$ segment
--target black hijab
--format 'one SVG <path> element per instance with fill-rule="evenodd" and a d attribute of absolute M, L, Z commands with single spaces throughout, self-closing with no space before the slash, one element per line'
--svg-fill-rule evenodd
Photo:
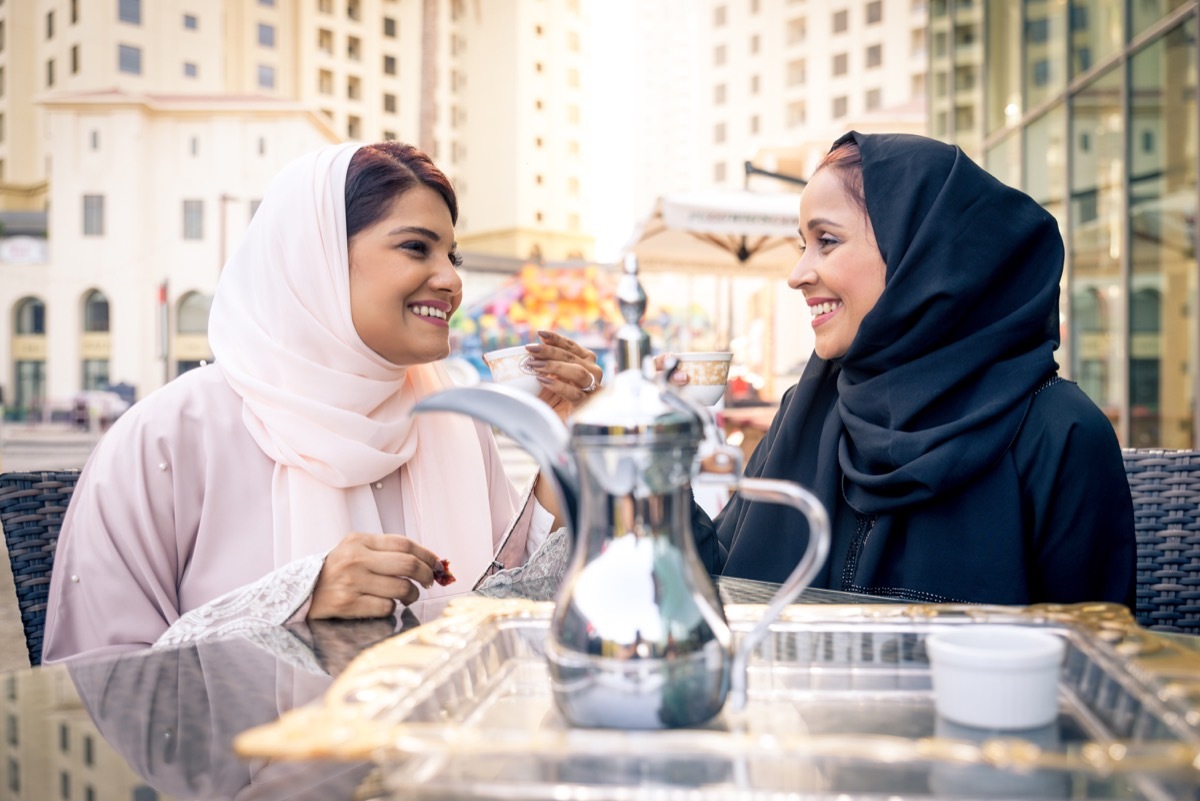
<path fill-rule="evenodd" d="M 922 509 L 975 481 L 994 466 L 1014 441 L 1036 389 L 1058 369 L 1052 353 L 1058 347 L 1058 292 L 1063 263 L 1063 245 L 1055 219 L 1027 195 L 1006 186 L 972 162 L 959 148 L 923 137 L 899 134 L 867 135 L 850 132 L 833 145 L 852 139 L 860 149 L 867 211 L 886 267 L 886 287 L 844 356 L 832 362 L 812 356 L 798 384 L 787 392 L 769 433 L 748 464 L 746 474 L 793 479 L 813 489 L 834 517 L 835 543 L 830 563 L 845 576 L 831 576 L 829 566 L 818 586 L 851 586 L 856 565 L 844 564 L 850 540 L 867 519 Z M 803 519 L 783 506 L 734 502 L 717 522 L 726 573 L 783 580 L 804 549 Z M 879 547 L 887 534 L 887 525 L 873 537 Z"/>

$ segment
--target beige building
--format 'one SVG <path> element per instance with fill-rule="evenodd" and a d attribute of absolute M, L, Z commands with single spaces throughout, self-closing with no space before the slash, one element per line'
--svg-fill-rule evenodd
<path fill-rule="evenodd" d="M 227 0 L 28 0 L 0 4 L 0 221 L 12 230 L 0 233 L 0 387 L 9 410 L 60 409 L 79 390 L 126 382 L 143 394 L 208 356 L 205 334 L 208 301 L 220 266 L 240 235 L 270 176 L 290 159 L 326 141 L 400 139 L 417 143 L 431 153 L 456 184 L 463 212 L 457 232 L 467 263 L 590 258 L 592 246 L 586 219 L 582 87 L 586 26 L 579 0 Z"/>
<path fill-rule="evenodd" d="M 132 799 L 153 798 L 159 801 L 170 801 L 171 797 L 150 788 L 105 741 L 83 707 L 67 670 L 60 665 L 33 672 L 26 671 L 7 675 L 0 696 L 0 714 L 4 719 L 3 739 L 0 746 L 0 797 L 17 801 L 40 799 L 81 799 L 85 801 L 113 797 Z"/>

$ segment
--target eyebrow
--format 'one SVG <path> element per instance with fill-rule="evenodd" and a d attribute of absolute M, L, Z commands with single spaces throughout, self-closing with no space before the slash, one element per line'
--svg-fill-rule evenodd
<path fill-rule="evenodd" d="M 401 226 L 388 232 L 388 236 L 410 233 L 414 233 L 425 237 L 435 242 L 440 241 L 440 235 L 433 230 L 418 226 Z"/>
<path fill-rule="evenodd" d="M 808 230 L 811 231 L 820 226 L 830 227 L 840 229 L 845 227 L 830 219 L 826 218 L 815 218 L 808 221 Z M 798 228 L 798 233 L 803 236 L 804 231 L 802 226 Z"/>

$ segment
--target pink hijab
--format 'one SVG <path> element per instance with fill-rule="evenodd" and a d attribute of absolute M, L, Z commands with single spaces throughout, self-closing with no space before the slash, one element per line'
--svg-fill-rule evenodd
<path fill-rule="evenodd" d="M 334 547 L 349 531 L 382 532 L 372 484 L 399 469 L 405 531 L 399 532 L 450 560 L 458 576 L 480 575 L 493 557 L 486 468 L 475 423 L 461 415 L 411 415 L 416 399 L 452 385 L 440 364 L 400 367 L 389 362 L 362 343 L 351 318 L 344 186 L 348 165 L 358 145 L 331 145 L 295 160 L 273 180 L 242 241 L 222 273 L 211 310 L 208 338 L 217 364 L 243 401 L 243 421 L 259 447 L 275 462 L 271 493 L 275 566 Z"/>

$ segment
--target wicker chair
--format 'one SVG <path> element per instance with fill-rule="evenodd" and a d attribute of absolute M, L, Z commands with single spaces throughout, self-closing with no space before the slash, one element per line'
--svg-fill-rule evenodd
<path fill-rule="evenodd" d="M 65 512 L 79 474 L 77 470 L 0 474 L 0 518 L 15 583 L 17 599 L 31 665 L 40 665 L 43 633 L 49 591 L 50 575 L 57 539 Z"/>
<path fill-rule="evenodd" d="M 1143 627 L 1166 631 L 1200 634 L 1200 452 L 1185 450 L 1125 449 L 1123 454 L 1134 505 L 1134 517 L 1137 540 L 1137 590 L 1135 616 Z"/>

